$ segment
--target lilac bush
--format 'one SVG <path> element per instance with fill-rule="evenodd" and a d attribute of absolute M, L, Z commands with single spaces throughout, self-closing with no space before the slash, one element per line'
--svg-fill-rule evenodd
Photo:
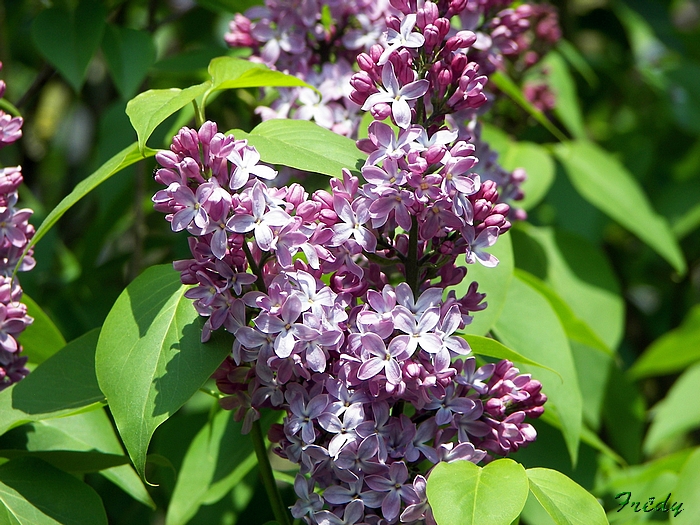
<path fill-rule="evenodd" d="M 536 438 L 535 430 L 524 418 L 541 416 L 546 399 L 541 384 L 506 361 L 479 366 L 460 330 L 471 322 L 471 313 L 487 307 L 475 281 L 462 298 L 446 288 L 464 281 L 468 270 L 457 261 L 494 267 L 499 261 L 487 251 L 510 226 L 510 206 L 500 195 L 518 199 L 522 172 L 504 173 L 480 138 L 476 116 L 488 106 L 487 73 L 493 71 L 504 54 L 515 53 L 531 9 L 502 12 L 490 22 L 492 44 L 478 47 L 482 35 L 469 30 L 451 31 L 449 17 L 460 16 L 465 24 L 473 17 L 464 3 L 410 5 L 395 0 L 381 44 L 374 43 L 356 57 L 359 71 L 350 77 L 349 101 L 375 118 L 357 147 L 368 155 L 359 177 L 347 170 L 326 189 L 310 194 L 298 183 L 272 188 L 277 175 L 245 141 L 218 132 L 215 122 L 206 122 L 197 130 L 184 127 L 174 138 L 170 150 L 158 152 L 155 179 L 166 187 L 153 197 L 156 209 L 166 214 L 173 231 L 188 230 L 192 259 L 174 262 L 184 284 L 196 285 L 185 293 L 206 320 L 202 341 L 222 327 L 235 336 L 231 355 L 215 374 L 224 407 L 233 411 L 248 433 L 264 408 L 285 410 L 284 424 L 273 426 L 270 435 L 278 454 L 301 467 L 294 487 L 299 499 L 291 513 L 311 524 L 434 522 L 425 495 L 425 477 L 433 464 L 457 461 L 486 462 L 517 450 Z M 269 64 L 315 64 L 302 36 L 312 32 L 289 13 L 272 24 L 264 18 L 278 11 L 256 10 L 261 22 L 237 16 L 228 43 L 256 46 L 265 38 L 260 57 Z M 486 158 L 480 172 L 477 151 Z"/>
<path fill-rule="evenodd" d="M 34 233 L 34 228 L 28 221 L 33 212 L 29 208 L 18 209 L 18 189 L 23 180 L 21 166 L 0 168 L 0 391 L 24 378 L 30 372 L 25 366 L 28 357 L 21 355 L 22 347 L 17 338 L 33 320 L 27 313 L 27 306 L 21 302 L 22 290 L 14 271 L 30 271 L 35 265 L 31 250 L 24 258 L 20 258 Z M 22 136 L 23 118 L 0 111 L 0 148 L 13 144 Z M 4 94 L 7 85 L 0 79 L 0 99 Z"/>

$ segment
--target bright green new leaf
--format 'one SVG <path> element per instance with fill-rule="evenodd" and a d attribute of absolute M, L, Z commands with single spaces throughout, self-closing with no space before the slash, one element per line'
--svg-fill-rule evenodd
<path fill-rule="evenodd" d="M 140 153 L 136 144 L 132 144 L 115 155 L 89 176 L 80 182 L 46 217 L 24 250 L 23 257 L 55 224 L 71 207 L 102 183 L 121 170 L 143 159 L 155 155 L 156 151 L 149 148 Z"/>
<path fill-rule="evenodd" d="M 631 377 L 638 378 L 669 374 L 677 372 L 684 369 L 700 360 L 700 305 L 696 305 L 689 312 L 680 327 L 666 333 L 651 344 L 634 364 L 630 370 Z"/>
<path fill-rule="evenodd" d="M 237 139 L 245 139 L 258 150 L 263 161 L 273 164 L 279 164 L 315 173 L 320 173 L 338 178 L 342 177 L 343 167 L 352 171 L 359 171 L 365 161 L 366 155 L 357 149 L 354 141 L 335 133 L 309 121 L 286 119 L 273 119 L 261 123 L 249 133 L 238 130 L 232 130 Z"/>
<path fill-rule="evenodd" d="M 201 505 L 212 504 L 218 501 L 233 489 L 257 463 L 250 436 L 241 434 L 242 423 L 234 422 L 231 411 L 221 410 L 198 433 L 191 443 L 182 463 L 166 517 L 166 525 L 185 525 L 197 512 Z M 271 416 L 276 419 L 280 416 L 272 411 Z"/>
<path fill-rule="evenodd" d="M 95 374 L 95 352 L 99 331 L 96 329 L 69 343 L 39 366 L 22 381 L 0 392 L 0 434 L 25 423 L 64 416 L 97 408 L 106 400 L 99 388 Z"/>
<path fill-rule="evenodd" d="M 519 208 L 530 210 L 543 199 L 554 181 L 555 175 L 555 164 L 548 150 L 538 144 L 530 142 L 511 142 L 499 161 L 505 169 L 512 171 L 517 168 L 524 168 L 527 173 L 527 178 L 521 186 L 525 196 L 523 200 L 513 203 Z M 479 171 L 478 163 L 475 170 Z"/>
<path fill-rule="evenodd" d="M 576 316 L 569 305 L 555 292 L 541 280 L 528 272 L 516 268 L 515 273 L 521 280 L 526 282 L 544 296 L 557 314 L 562 325 L 566 332 L 567 336 L 572 340 L 600 351 L 609 355 L 613 355 L 612 351 L 585 322 Z"/>
<path fill-rule="evenodd" d="M 79 92 L 84 81 L 88 65 L 99 45 L 104 30 L 106 14 L 102 3 L 91 0 L 82 0 L 74 11 L 68 11 L 60 7 L 53 7 L 39 13 L 34 20 L 31 30 L 33 40 L 41 54 L 55 67 L 75 90 Z"/>
<path fill-rule="evenodd" d="M 506 296 L 513 274 L 513 252 L 510 234 L 499 236 L 498 242 L 488 251 L 499 259 L 499 264 L 494 268 L 487 268 L 479 263 L 471 264 L 466 264 L 464 256 L 459 256 L 456 265 L 468 267 L 466 278 L 456 286 L 447 288 L 447 290 L 455 290 L 457 297 L 463 297 L 466 293 L 470 284 L 475 281 L 478 283 L 478 292 L 487 294 L 486 301 L 489 305 L 486 309 L 471 313 L 474 320 L 462 330 L 466 333 L 482 336 L 490 330 L 498 319 L 505 304 Z"/>
<path fill-rule="evenodd" d="M 581 140 L 587 138 L 583 122 L 583 118 L 573 78 L 566 62 L 558 52 L 550 51 L 541 62 L 541 67 L 548 70 L 547 83 L 554 93 L 556 102 L 554 112 L 557 117 L 566 127 L 572 136 Z"/>
<path fill-rule="evenodd" d="M 317 91 L 317 89 L 298 78 L 281 72 L 271 70 L 263 64 L 232 57 L 217 57 L 210 62 L 208 70 L 211 77 L 211 90 L 237 89 L 255 87 L 305 87 Z"/>
<path fill-rule="evenodd" d="M 149 32 L 109 25 L 106 30 L 103 40 L 102 50 L 114 82 L 123 99 L 127 100 L 135 95 L 156 59 L 156 51 L 153 39 Z"/>
<path fill-rule="evenodd" d="M 671 387 L 665 398 L 652 409 L 653 419 L 644 443 L 644 450 L 649 455 L 654 454 L 667 439 L 700 427 L 700 404 L 688 401 L 697 397 L 698 384 L 700 383 L 700 362 L 685 371 Z"/>
<path fill-rule="evenodd" d="M 64 472 L 37 458 L 24 457 L 12 460 L 0 466 L 0 523 L 15 525 L 108 525 L 107 517 L 101 500 L 97 493 L 89 486 L 68 473 Z"/>
<path fill-rule="evenodd" d="M 146 142 L 156 128 L 160 124 L 173 114 L 201 95 L 210 88 L 211 82 L 207 81 L 184 89 L 173 88 L 169 89 L 153 89 L 141 93 L 127 103 L 126 112 L 133 127 L 136 131 L 138 140 L 138 151 L 146 152 Z"/>
<path fill-rule="evenodd" d="M 450 463 L 440 463 L 431 471 L 427 485 L 427 497 L 438 525 L 510 525 L 518 516 L 524 507 L 528 494 L 528 480 L 523 466 L 510 459 L 498 459 L 482 468 L 468 461 L 458 461 Z"/>
<path fill-rule="evenodd" d="M 66 345 L 66 341 L 60 331 L 49 317 L 34 300 L 30 298 L 27 294 L 23 294 L 21 301 L 27 306 L 27 314 L 34 319 L 31 325 L 29 325 L 25 331 L 20 334 L 18 341 L 23 347 L 25 355 L 29 358 L 29 362 L 39 364 L 58 351 Z"/>
<path fill-rule="evenodd" d="M 101 330 L 96 356 L 96 371 L 99 384 L 106 397 L 123 441 L 139 475 L 143 478 L 149 442 L 155 429 L 172 415 L 204 384 L 230 351 L 231 340 L 214 338 L 208 345 L 201 342 L 202 321 L 191 301 L 183 296 L 187 288 L 180 284 L 179 276 L 169 264 L 149 268 L 133 281 L 119 297 L 110 311 Z"/>
<path fill-rule="evenodd" d="M 564 166 L 572 184 L 583 198 L 636 235 L 670 263 L 678 273 L 685 274 L 687 267 L 683 254 L 665 218 L 654 211 L 647 197 L 633 175 L 612 155 L 595 144 L 586 140 L 557 145 L 555 151 Z"/>
<path fill-rule="evenodd" d="M 522 355 L 499 342 L 494 339 L 486 337 L 474 335 L 465 335 L 464 337 L 469 344 L 474 354 L 500 359 L 506 359 L 516 363 L 527 364 L 547 369 L 556 373 L 555 371 L 536 362 Z"/>
<path fill-rule="evenodd" d="M 625 318 L 624 303 L 617 280 L 609 262 L 601 250 L 582 237 L 566 232 L 544 227 L 540 228 L 521 222 L 512 232 L 516 261 L 516 265 L 543 280 L 571 309 L 575 316 L 585 322 L 608 348 L 615 349 L 622 338 Z"/>
<path fill-rule="evenodd" d="M 608 521 L 603 508 L 593 496 L 575 482 L 560 472 L 544 468 L 531 468 L 526 471 L 530 489 L 538 501 L 557 525 L 607 525 Z"/>
<path fill-rule="evenodd" d="M 562 432 L 573 463 L 576 463 L 582 420 L 582 399 L 570 347 L 564 331 L 558 318 L 546 299 L 533 288 L 516 276 L 511 282 L 504 308 L 494 328 L 498 339 L 521 354 L 556 371 L 558 373 L 524 364 L 520 367 L 540 381 L 548 398 L 546 409 L 555 411 L 562 426 Z"/>

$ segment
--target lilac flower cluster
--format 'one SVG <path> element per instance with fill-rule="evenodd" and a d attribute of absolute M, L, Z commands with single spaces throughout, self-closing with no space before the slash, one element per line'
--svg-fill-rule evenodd
<path fill-rule="evenodd" d="M 233 411 L 247 433 L 264 408 L 285 410 L 284 424 L 273 426 L 269 436 L 279 455 L 301 466 L 294 486 L 299 499 L 291 513 L 311 524 L 435 523 L 426 497 L 426 475 L 433 464 L 464 460 L 476 463 L 510 453 L 536 439 L 534 428 L 523 420 L 541 415 L 545 399 L 539 383 L 507 361 L 479 366 L 461 332 L 471 321 L 471 313 L 487 307 L 475 282 L 461 298 L 450 287 L 463 281 L 468 271 L 456 261 L 493 267 L 499 261 L 487 251 L 509 227 L 510 206 L 499 196 L 501 187 L 517 197 L 516 176 L 500 173 L 488 149 L 480 140 L 475 116 L 488 100 L 480 64 L 468 58 L 479 37 L 472 31 L 451 32 L 449 17 L 463 13 L 465 2 L 423 3 L 421 7 L 393 0 L 396 14 L 389 17 L 382 45 L 374 44 L 356 58 L 361 70 L 352 76 L 350 99 L 375 118 L 357 147 L 369 155 L 359 177 L 343 169 L 342 179 L 330 180 L 330 189 L 309 193 L 299 184 L 271 187 L 278 175 L 246 141 L 218 133 L 215 123 L 205 122 L 199 130 L 182 128 L 168 151 L 158 152 L 155 179 L 166 187 L 152 198 L 175 231 L 187 230 L 193 259 L 174 262 L 198 312 L 206 318 L 202 339 L 221 327 L 235 336 L 231 354 L 215 374 L 224 407 Z M 290 52 L 295 39 L 291 17 L 265 29 L 279 31 L 279 38 L 264 53 Z M 250 43 L 256 27 L 239 17 L 239 41 Z M 471 127 L 448 127 L 447 119 L 468 113 Z M 480 168 L 477 147 L 486 160 Z"/>
<path fill-rule="evenodd" d="M 410 207 L 385 209 L 377 195 L 387 195 L 390 174 L 403 184 L 417 174 L 406 165 L 409 155 L 416 166 L 427 153 L 416 140 L 409 141 L 402 158 L 384 158 L 384 169 L 368 162 L 363 170 L 367 183 L 345 171 L 343 180 L 331 180 L 332 193 L 320 189 L 310 196 L 299 184 L 273 189 L 262 182 L 274 180 L 276 172 L 260 163 L 258 153 L 244 141 L 217 133 L 216 125 L 208 121 L 197 131 L 184 127 L 174 139 L 170 151 L 159 152 L 156 179 L 167 187 L 153 196 L 156 208 L 165 213 L 174 231 L 189 230 L 193 259 L 175 262 L 183 283 L 197 285 L 186 292 L 206 321 L 203 339 L 222 326 L 235 336 L 232 353 L 215 375 L 224 407 L 235 411 L 247 432 L 264 407 L 286 410 L 285 422 L 270 432 L 279 454 L 301 465 L 295 488 L 299 498 L 291 513 L 315 524 L 432 521 L 425 494 L 425 478 L 418 465 L 456 460 L 483 461 L 489 453 L 502 456 L 535 439 L 534 429 L 522 419 L 540 415 L 545 398 L 540 392 L 541 385 L 506 362 L 478 367 L 466 341 L 457 334 L 471 319 L 468 313 L 485 308 L 475 282 L 461 299 L 443 288 L 462 280 L 466 270 L 455 266 L 456 253 L 468 253 L 468 262 L 496 263 L 478 244 L 487 236 L 497 237 L 500 228 L 485 221 L 496 214 L 485 203 L 497 199 L 493 185 L 482 184 L 453 167 L 457 184 L 470 188 L 460 194 L 463 210 L 472 209 L 470 228 L 447 201 L 460 193 L 443 172 L 427 189 L 413 188 Z M 407 282 L 389 283 L 407 272 L 411 264 L 419 264 L 414 290 Z M 369 133 L 377 143 L 386 129 L 377 121 Z M 457 165 L 461 144 L 443 150 Z M 313 492 L 314 487 L 325 489 L 321 498 Z"/>
<path fill-rule="evenodd" d="M 18 282 L 12 275 L 28 242 L 34 234 L 34 227 L 27 222 L 33 212 L 29 209 L 17 209 L 18 188 L 22 181 L 21 166 L 0 168 L 0 391 L 23 378 L 29 373 L 25 366 L 27 358 L 21 355 L 22 349 L 16 338 L 34 320 L 27 315 L 26 305 L 20 302 L 22 295 L 22 290 Z M 0 148 L 13 143 L 21 137 L 22 117 L 13 117 L 0 109 Z M 30 251 L 19 266 L 18 271 L 27 271 L 33 269 L 35 262 Z M 4 94 L 6 87 L 4 81 L 0 80 L 0 99 Z"/>

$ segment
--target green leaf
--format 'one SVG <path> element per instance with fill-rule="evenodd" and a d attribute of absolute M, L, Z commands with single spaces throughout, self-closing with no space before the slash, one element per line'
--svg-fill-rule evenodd
<path fill-rule="evenodd" d="M 534 288 L 548 300 L 551 306 L 557 314 L 568 338 L 587 346 L 599 350 L 608 355 L 613 355 L 612 351 L 585 322 L 576 316 L 568 304 L 555 292 L 541 280 L 528 272 L 516 268 L 515 273 L 521 280 L 526 282 Z"/>
<path fill-rule="evenodd" d="M 156 50 L 151 36 L 148 32 L 110 25 L 106 29 L 103 41 L 102 50 L 114 82 L 123 99 L 129 99 L 135 95 L 156 59 Z"/>
<path fill-rule="evenodd" d="M 180 284 L 178 273 L 170 265 L 150 267 L 133 281 L 119 297 L 110 311 L 101 330 L 96 356 L 96 369 L 99 385 L 106 396 L 120 434 L 139 475 L 143 478 L 148 445 L 155 429 L 172 415 L 204 384 L 230 351 L 231 340 L 215 339 L 209 344 L 201 343 L 202 320 L 195 310 L 191 300 L 184 297 L 186 287 Z"/>
<path fill-rule="evenodd" d="M 132 144 L 115 155 L 89 176 L 78 184 L 46 217 L 24 250 L 23 257 L 55 224 L 71 207 L 102 183 L 123 169 L 145 158 L 155 155 L 155 150 L 147 149 L 140 153 L 136 144 Z"/>
<path fill-rule="evenodd" d="M 527 100 L 518 86 L 508 77 L 501 71 L 496 71 L 488 78 L 491 82 L 519 105 L 533 117 L 539 123 L 560 141 L 564 142 L 568 140 L 565 134 L 553 124 L 540 110 L 536 108 Z"/>
<path fill-rule="evenodd" d="M 364 163 L 366 155 L 357 149 L 354 141 L 308 121 L 287 119 L 275 119 L 263 122 L 254 128 L 249 134 L 239 130 L 233 130 L 237 139 L 245 139 L 258 150 L 263 161 L 273 164 L 279 164 L 315 173 L 320 173 L 334 177 L 342 177 L 342 168 L 358 171 Z"/>
<path fill-rule="evenodd" d="M 617 280 L 610 264 L 601 250 L 584 238 L 574 234 L 549 228 L 540 228 L 521 222 L 512 231 L 516 262 L 516 266 L 525 270 L 543 280 L 571 309 L 574 314 L 588 325 L 608 348 L 615 349 L 622 338 L 625 318 L 624 303 Z"/>
<path fill-rule="evenodd" d="M 221 410 L 198 433 L 191 443 L 182 463 L 166 517 L 166 525 L 184 525 L 196 514 L 200 506 L 216 503 L 229 492 L 257 465 L 257 461 L 250 436 L 241 434 L 242 423 L 234 422 L 231 411 Z M 270 412 L 267 419 L 278 419 L 280 413 Z"/>
<path fill-rule="evenodd" d="M 692 453 L 694 449 L 685 449 L 641 465 L 631 465 L 624 469 L 615 470 L 611 471 L 610 475 L 605 484 L 598 490 L 602 493 L 611 493 L 614 495 L 622 491 L 628 490 L 634 492 L 646 493 L 645 488 L 659 478 L 669 473 L 678 474 L 681 470 L 689 457 Z M 669 486 L 672 489 L 674 485 Z"/>
<path fill-rule="evenodd" d="M 557 525 L 607 525 L 608 521 L 603 508 L 593 496 L 571 479 L 557 471 L 544 468 L 531 468 L 526 471 L 529 482 L 530 490 Z"/>
<path fill-rule="evenodd" d="M 167 118 L 204 93 L 211 85 L 211 81 L 207 81 L 184 89 L 173 88 L 169 89 L 153 89 L 141 93 L 127 103 L 126 112 L 134 129 L 136 130 L 138 139 L 138 151 L 146 152 L 146 142 L 157 126 L 167 119 Z"/>
<path fill-rule="evenodd" d="M 576 463 L 582 420 L 582 400 L 572 354 L 566 336 L 557 316 L 546 299 L 533 288 L 516 276 L 512 281 L 502 313 L 494 328 L 497 337 L 507 346 L 514 349 L 523 355 L 556 371 L 557 373 L 523 364 L 521 368 L 540 381 L 548 398 L 545 409 L 555 411 L 562 425 L 562 430 L 573 464 Z"/>
<path fill-rule="evenodd" d="M 110 468 L 105 470 L 102 470 L 98 473 L 116 485 L 133 498 L 154 510 L 158 508 L 148 492 L 144 484 L 132 466 L 127 464 Z"/>
<path fill-rule="evenodd" d="M 25 331 L 21 333 L 18 339 L 19 343 L 23 346 L 24 352 L 31 363 L 40 364 L 65 346 L 66 342 L 60 331 L 53 322 L 34 300 L 30 298 L 27 294 L 23 294 L 21 301 L 27 306 L 27 314 L 34 319 L 33 323 L 27 327 Z"/>
<path fill-rule="evenodd" d="M 478 284 L 478 292 L 487 294 L 486 299 L 488 305 L 486 309 L 472 313 L 473 321 L 463 329 L 465 333 L 482 336 L 492 328 L 501 314 L 505 303 L 507 293 L 513 274 L 513 252 L 510 234 L 500 235 L 497 242 L 489 251 L 499 259 L 499 264 L 494 268 L 488 268 L 478 263 L 467 265 L 463 256 L 459 256 L 457 264 L 468 268 L 467 275 L 458 286 L 446 288 L 448 291 L 455 290 L 457 298 L 465 295 L 470 284 L 475 280 Z"/>
<path fill-rule="evenodd" d="M 693 525 L 697 523 L 697 509 L 700 508 L 700 448 L 696 448 L 686 461 L 680 472 L 676 486 L 672 494 L 668 505 L 675 510 L 669 511 L 670 523 L 682 525 Z M 673 503 L 681 503 L 678 505 L 673 506 Z M 658 495 L 663 497 L 663 493 Z"/>
<path fill-rule="evenodd" d="M 263 64 L 232 57 L 217 57 L 210 62 L 208 70 L 212 78 L 210 91 L 217 90 L 257 87 L 305 87 L 317 91 L 317 89 L 298 78 L 281 72 L 271 70 Z"/>
<path fill-rule="evenodd" d="M 58 469 L 41 460 L 34 458 L 27 457 L 14 459 L 0 466 L 0 522 L 16 525 L 107 525 L 107 517 L 101 499 L 93 489 L 73 476 Z"/>
<path fill-rule="evenodd" d="M 683 254 L 666 220 L 654 211 L 647 197 L 634 177 L 620 162 L 609 153 L 593 143 L 585 141 L 578 141 L 556 146 L 555 152 L 566 169 L 568 176 L 576 190 L 589 202 L 636 235 L 670 263 L 678 273 L 685 274 L 687 267 Z"/>
<path fill-rule="evenodd" d="M 530 142 L 511 142 L 500 158 L 501 165 L 507 170 L 511 171 L 517 168 L 524 168 L 527 173 L 527 178 L 521 187 L 524 193 L 524 199 L 513 203 L 518 207 L 528 210 L 534 208 L 545 196 L 554 181 L 555 173 L 555 164 L 548 150 L 540 145 Z M 478 173 L 478 164 L 476 169 Z"/>
<path fill-rule="evenodd" d="M 539 64 L 541 68 L 548 70 L 547 83 L 554 93 L 556 102 L 554 112 L 557 117 L 566 127 L 573 137 L 582 140 L 586 138 L 586 134 L 574 80 L 565 61 L 560 54 L 555 51 L 550 51 Z"/>
<path fill-rule="evenodd" d="M 557 372 L 530 359 L 529 359 L 492 338 L 485 337 L 474 335 L 465 335 L 464 337 L 469 344 L 474 354 L 500 359 L 506 359 L 515 362 L 545 368 L 557 374 Z"/>
<path fill-rule="evenodd" d="M 54 7 L 40 12 L 35 18 L 31 29 L 32 37 L 37 48 L 44 57 L 57 69 L 73 88 L 79 92 L 84 81 L 88 65 L 100 43 L 105 24 L 106 14 L 102 3 L 91 0 L 82 0 L 74 11 L 68 11 L 59 7 Z"/>
<path fill-rule="evenodd" d="M 666 440 L 678 435 L 700 427 L 700 404 L 687 402 L 696 397 L 698 385 L 700 381 L 700 362 L 683 372 L 671 387 L 665 398 L 652 409 L 653 419 L 644 443 L 644 451 L 649 455 L 654 454 Z"/>
<path fill-rule="evenodd" d="M 64 471 L 81 473 L 98 471 L 124 464 L 128 462 L 111 423 L 104 410 L 94 410 L 89 412 L 82 413 L 66 417 L 34 422 L 12 430 L 0 438 L 0 445 L 4 450 L 0 454 L 5 457 L 14 457 L 11 453 L 25 451 L 34 454 Z"/>
<path fill-rule="evenodd" d="M 510 459 L 498 459 L 481 468 L 468 461 L 458 461 L 450 463 L 439 463 L 429 474 L 427 486 L 427 496 L 436 521 L 440 525 L 510 525 L 518 516 L 524 507 L 528 494 L 528 485 L 527 476 L 522 465 Z"/>
<path fill-rule="evenodd" d="M 652 343 L 634 364 L 629 372 L 631 376 L 638 379 L 645 377 L 663 375 L 675 373 L 684 369 L 700 360 L 700 305 L 696 305 L 689 312 L 680 327 L 666 333 Z"/>
<path fill-rule="evenodd" d="M 104 402 L 105 398 L 98 386 L 95 374 L 95 352 L 99 331 L 96 329 L 69 343 L 39 366 L 23 380 L 0 393 L 0 435 L 10 429 L 25 423 L 64 416 L 97 408 Z"/>

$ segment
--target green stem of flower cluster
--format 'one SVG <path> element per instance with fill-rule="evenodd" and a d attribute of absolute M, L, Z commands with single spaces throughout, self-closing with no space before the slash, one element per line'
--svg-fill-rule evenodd
<path fill-rule="evenodd" d="M 251 436 L 256 455 L 258 462 L 258 466 L 265 490 L 272 508 L 275 519 L 280 525 L 291 525 L 290 516 L 278 490 L 272 469 L 268 458 L 267 451 L 261 428 L 260 421 L 258 420 L 253 423 L 251 431 Z"/>

